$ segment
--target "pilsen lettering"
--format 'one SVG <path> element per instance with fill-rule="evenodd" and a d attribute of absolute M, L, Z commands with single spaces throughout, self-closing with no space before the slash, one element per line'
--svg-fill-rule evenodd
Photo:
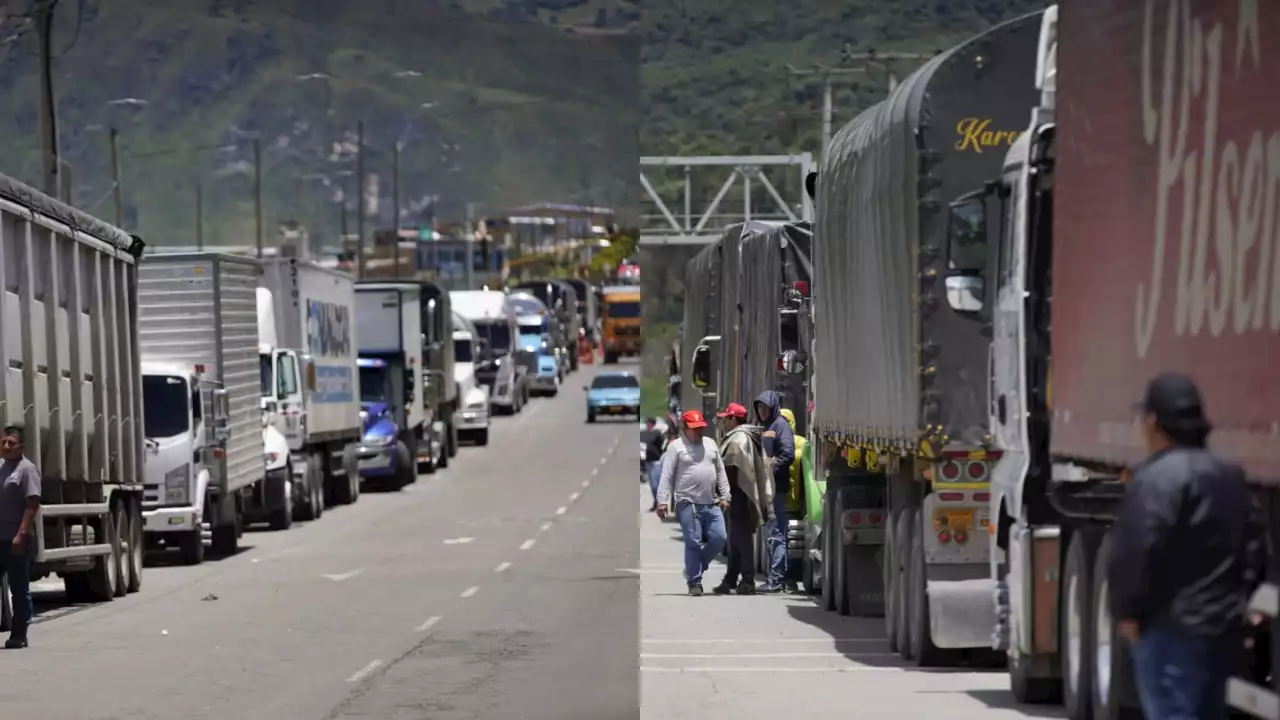
<path fill-rule="evenodd" d="M 1174 0 L 1167 4 L 1162 59 L 1155 60 L 1154 0 L 1146 0 L 1141 70 L 1144 140 L 1158 152 L 1155 213 L 1150 279 L 1138 286 L 1135 301 L 1135 349 L 1140 358 L 1148 353 L 1160 315 L 1165 265 L 1171 255 L 1177 259 L 1173 321 L 1173 335 L 1197 337 L 1207 326 L 1210 336 L 1280 330 L 1280 253 L 1276 252 L 1280 190 L 1280 132 L 1261 126 L 1271 117 L 1264 113 L 1230 115 L 1225 138 L 1219 138 L 1220 112 L 1242 98 L 1253 98 L 1262 86 L 1257 12 L 1243 12 L 1250 4 L 1244 2 L 1234 35 L 1227 35 L 1221 22 L 1207 26 L 1193 14 L 1188 0 Z M 1167 245 L 1176 238 L 1178 245 L 1176 254 Z M 1200 138 L 1193 137 L 1197 119 Z M 1221 101 L 1225 87 L 1229 101 Z"/>
<path fill-rule="evenodd" d="M 343 357 L 351 353 L 351 333 L 348 307 L 319 301 L 309 301 L 307 305 L 308 321 L 308 349 L 313 356 L 326 356 Z"/>
<path fill-rule="evenodd" d="M 961 151 L 972 151 L 978 153 L 984 153 L 984 148 L 1007 147 L 1012 146 L 1020 135 L 1021 131 L 990 130 L 992 119 L 986 118 L 969 117 L 959 121 L 956 126 L 956 133 L 961 137 L 955 144 L 955 149 Z"/>

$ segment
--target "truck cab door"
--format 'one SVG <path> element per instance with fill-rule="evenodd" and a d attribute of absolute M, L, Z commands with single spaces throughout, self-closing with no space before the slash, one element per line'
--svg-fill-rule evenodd
<path fill-rule="evenodd" d="M 276 351 L 276 394 L 278 411 L 275 423 L 276 428 L 287 440 L 290 448 L 296 450 L 302 446 L 305 436 L 305 422 L 301 367 L 297 353 L 289 350 Z"/>
<path fill-rule="evenodd" d="M 990 427 L 996 446 L 1004 453 L 993 469 L 992 485 L 996 502 L 1004 500 L 1008 512 L 1016 517 L 1019 513 L 1023 482 L 1029 467 L 1026 384 L 1026 356 L 1028 220 L 1027 213 L 1028 173 L 1025 165 L 1006 174 L 999 194 L 999 259 L 996 272 L 997 286 L 995 302 L 990 379 L 991 384 Z"/>

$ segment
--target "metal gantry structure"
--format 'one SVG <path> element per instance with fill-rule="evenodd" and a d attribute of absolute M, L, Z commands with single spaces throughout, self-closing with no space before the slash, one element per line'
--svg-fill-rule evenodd
<path fill-rule="evenodd" d="M 640 218 L 642 223 L 639 244 L 643 246 L 708 244 L 717 240 L 725 227 L 748 220 L 775 222 L 811 221 L 813 217 L 812 203 L 804 191 L 804 179 L 814 167 L 813 154 L 807 152 L 793 155 L 731 156 L 641 156 L 640 178 L 649 206 Z M 683 212 L 673 212 L 666 198 L 657 190 L 651 177 L 674 170 L 683 172 Z M 728 174 L 716 194 L 698 212 L 695 208 L 695 197 L 704 185 L 699 173 L 727 170 Z M 792 191 L 793 199 L 788 200 L 764 171 L 768 168 L 784 168 L 783 172 L 795 174 L 796 183 L 787 182 L 783 187 Z M 736 188 L 741 192 L 735 194 L 742 204 L 739 209 L 721 209 L 721 204 Z M 754 203 L 760 193 L 763 204 Z"/>

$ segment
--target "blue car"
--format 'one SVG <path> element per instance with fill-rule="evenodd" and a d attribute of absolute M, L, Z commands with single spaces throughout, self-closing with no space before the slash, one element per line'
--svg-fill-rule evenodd
<path fill-rule="evenodd" d="M 593 423 L 601 416 L 617 417 L 624 416 L 634 416 L 638 418 L 640 414 L 640 387 L 638 377 L 630 372 L 612 371 L 597 374 L 590 385 L 583 388 L 587 393 L 587 413 L 586 422 Z"/>
<path fill-rule="evenodd" d="M 536 358 L 536 371 L 529 374 L 531 385 L 531 393 L 538 395 L 555 396 L 563 379 L 560 365 L 548 336 L 544 335 L 523 334 L 519 336 L 517 346 L 534 354 Z"/>

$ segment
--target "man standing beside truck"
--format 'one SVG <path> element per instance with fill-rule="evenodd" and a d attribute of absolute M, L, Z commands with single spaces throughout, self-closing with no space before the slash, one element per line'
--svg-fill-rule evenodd
<path fill-rule="evenodd" d="M 5 428 L 0 450 L 3 462 L 0 466 L 0 538 L 10 538 L 0 546 L 4 554 L 0 561 L 0 577 L 7 576 L 12 600 L 13 616 L 11 635 L 5 644 L 5 649 L 19 649 L 27 647 L 27 631 L 34 612 L 30 590 L 30 569 L 36 550 L 32 531 L 41 499 L 41 476 L 35 465 L 24 457 L 22 431 L 18 428 L 11 426 Z"/>
<path fill-rule="evenodd" d="M 1263 565 L 1262 538 L 1243 469 L 1206 449 L 1211 426 L 1204 415 L 1200 392 L 1190 377 L 1164 373 L 1151 381 L 1139 409 L 1144 414 L 1143 433 L 1149 457 L 1134 469 L 1113 533 L 1107 573 L 1113 617 L 1117 618 L 1117 631 L 1131 642 L 1135 678 L 1145 716 L 1151 720 L 1194 718 L 1209 720 L 1228 717 L 1223 688 L 1242 651 L 1243 611 L 1260 578 Z"/>
<path fill-rule="evenodd" d="M 781 396 L 778 392 L 769 390 L 761 393 L 755 403 L 755 410 L 762 432 L 761 437 L 765 455 L 769 460 L 774 486 L 770 521 L 764 526 L 768 535 L 767 546 L 769 564 L 767 581 L 757 589 L 763 593 L 778 593 L 783 591 L 787 585 L 795 585 L 788 580 L 788 525 L 787 502 L 791 482 L 790 467 L 795 458 L 794 434 L 788 422 L 781 414 Z"/>
<path fill-rule="evenodd" d="M 735 591 L 740 595 L 754 594 L 755 555 L 752 534 L 769 519 L 772 500 L 771 470 L 763 452 L 760 429 L 748 422 L 748 413 L 745 407 L 737 403 L 729 403 L 725 410 L 716 415 L 722 420 L 726 434 L 720 450 L 730 488 L 729 529 L 729 555 L 725 578 L 712 592 L 722 595 Z"/>
<path fill-rule="evenodd" d="M 707 424 L 701 412 L 691 409 L 682 415 L 682 432 L 680 438 L 670 443 L 662 460 L 657 512 L 659 519 L 665 520 L 674 495 L 676 515 L 682 529 L 684 544 L 684 573 L 690 596 L 703 596 L 702 575 L 713 559 L 722 551 L 726 541 L 723 509 L 728 506 L 731 491 L 716 442 L 703 436 Z"/>

